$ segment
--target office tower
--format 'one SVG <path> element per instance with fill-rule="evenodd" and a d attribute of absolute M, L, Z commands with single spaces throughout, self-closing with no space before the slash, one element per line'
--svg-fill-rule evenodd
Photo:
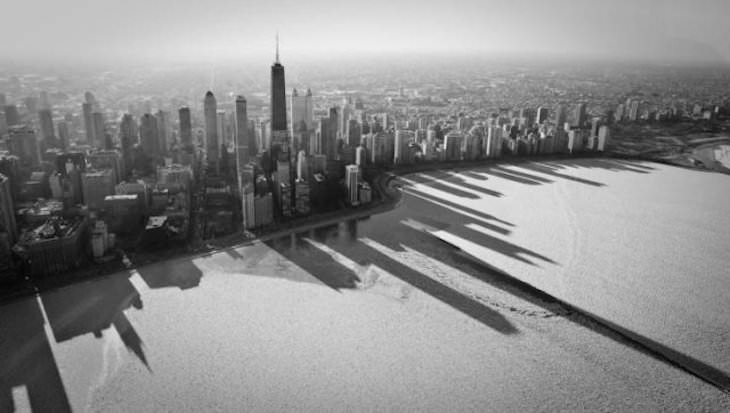
<path fill-rule="evenodd" d="M 284 67 L 279 60 L 279 50 L 278 35 L 277 33 L 276 46 L 276 56 L 275 61 L 271 68 L 271 149 L 272 159 L 277 160 L 282 159 L 288 159 L 288 155 L 289 151 L 288 147 L 289 143 L 286 100 L 285 83 L 285 74 Z"/>
<path fill-rule="evenodd" d="M 187 149 L 193 146 L 192 137 L 192 130 L 191 115 L 189 107 L 183 107 L 178 110 L 179 118 L 180 140 L 182 147 Z"/>
<path fill-rule="evenodd" d="M 345 140 L 348 138 L 349 132 L 348 130 L 350 117 L 352 110 L 350 105 L 347 99 L 345 98 L 341 107 L 338 114 L 338 128 L 339 138 Z"/>
<path fill-rule="evenodd" d="M 340 137 L 338 128 L 339 114 L 339 108 L 335 107 L 331 107 L 329 111 L 329 119 L 327 124 L 328 128 L 328 144 L 331 145 L 328 149 L 329 151 L 328 155 L 329 159 L 336 159 L 337 155 L 338 144 L 338 140 Z"/>
<path fill-rule="evenodd" d="M 4 112 L 0 112 L 0 136 L 1 136 L 7 133 L 8 127 L 8 126 Z"/>
<path fill-rule="evenodd" d="M 57 126 L 60 147 L 62 150 L 66 150 L 68 146 L 70 137 L 69 133 L 68 124 L 66 121 L 60 121 Z"/>
<path fill-rule="evenodd" d="M 217 118 L 217 134 L 219 142 L 219 145 L 228 146 L 227 126 L 226 113 L 224 110 L 218 110 L 216 114 Z"/>
<path fill-rule="evenodd" d="M 205 132 L 206 138 L 206 151 L 208 163 L 218 170 L 220 146 L 219 142 L 217 120 L 217 102 L 212 92 L 208 91 L 205 96 L 204 101 Z"/>
<path fill-rule="evenodd" d="M 306 154 L 304 150 L 300 150 L 297 156 L 297 180 L 309 180 L 309 167 Z"/>
<path fill-rule="evenodd" d="M 325 155 L 321 154 L 316 154 L 312 156 L 312 163 L 311 170 L 312 174 L 323 173 L 327 172 L 327 159 Z"/>
<path fill-rule="evenodd" d="M 54 130 L 53 123 L 52 114 L 50 109 L 43 109 L 38 112 L 40 126 L 41 138 L 47 144 L 53 141 L 54 137 Z"/>
<path fill-rule="evenodd" d="M 6 175 L 0 174 L 0 245 L 7 245 L 7 251 L 4 251 L 9 254 L 11 248 L 17 240 L 18 236 L 17 224 L 15 218 L 14 200 L 12 194 L 10 178 Z M 3 251 L 0 251 L 0 257 L 3 257 Z"/>
<path fill-rule="evenodd" d="M 124 114 L 121 121 L 119 135 L 122 153 L 122 162 L 124 166 L 124 170 L 128 173 L 132 171 L 134 163 L 133 154 L 133 147 L 136 141 L 136 136 L 137 129 L 135 121 L 131 114 Z M 124 179 L 127 177 L 123 176 L 120 178 Z"/>
<path fill-rule="evenodd" d="M 610 127 L 604 125 L 599 128 L 598 134 L 598 138 L 597 151 L 602 152 L 604 151 L 606 147 L 609 143 L 610 137 Z"/>
<path fill-rule="evenodd" d="M 21 120 L 20 115 L 16 106 L 11 104 L 11 105 L 4 105 L 5 119 L 8 127 L 21 124 Z"/>
<path fill-rule="evenodd" d="M 97 147 L 105 147 L 105 126 L 103 114 L 100 112 L 93 112 L 92 116 L 93 124 L 94 134 L 96 141 L 90 144 Z"/>
<path fill-rule="evenodd" d="M 584 145 L 583 144 L 584 137 L 583 130 L 577 129 L 573 129 L 568 132 L 568 137 L 567 148 L 569 153 L 573 154 L 582 150 Z"/>
<path fill-rule="evenodd" d="M 93 146 L 96 142 L 96 138 L 94 125 L 93 112 L 93 104 L 88 102 L 82 103 L 82 108 L 84 124 L 84 129 L 86 133 L 86 143 Z"/>
<path fill-rule="evenodd" d="M 7 98 L 5 94 L 4 93 L 0 93 L 0 107 L 3 107 L 7 105 Z"/>
<path fill-rule="evenodd" d="M 159 144 L 158 153 L 162 156 L 167 156 L 168 150 L 171 133 L 169 122 L 169 117 L 168 113 L 160 110 L 156 114 L 157 122 L 158 134 L 158 146 Z"/>
<path fill-rule="evenodd" d="M 356 119 L 351 119 L 348 121 L 347 134 L 348 132 L 348 137 L 347 141 L 349 146 L 354 147 L 358 146 L 361 142 L 361 138 L 362 134 L 361 127 L 359 123 Z"/>
<path fill-rule="evenodd" d="M 355 154 L 355 164 L 361 167 L 365 166 L 367 154 L 366 156 L 366 150 L 362 145 L 358 145 Z"/>
<path fill-rule="evenodd" d="M 562 128 L 566 121 L 566 109 L 565 104 L 561 103 L 557 105 L 556 104 L 555 113 L 555 123 L 556 127 L 561 128 Z"/>
<path fill-rule="evenodd" d="M 298 215 L 308 215 L 311 211 L 310 191 L 310 187 L 307 180 L 295 180 L 295 201 L 294 206 L 295 210 Z"/>
<path fill-rule="evenodd" d="M 82 190 L 84 201 L 90 210 L 97 210 L 103 208 L 105 196 L 115 194 L 114 172 L 110 169 L 104 169 L 96 171 L 88 171 L 81 174 Z"/>
<path fill-rule="evenodd" d="M 457 160 L 461 160 L 461 148 L 463 139 L 463 135 L 455 131 L 451 131 L 445 136 L 444 141 L 444 145 L 445 159 L 450 161 Z"/>
<path fill-rule="evenodd" d="M 580 128 L 584 127 L 586 115 L 586 107 L 585 103 L 580 103 L 575 106 L 573 118 L 574 120 L 573 126 Z"/>
<path fill-rule="evenodd" d="M 640 102 L 639 100 L 630 100 L 628 120 L 630 121 L 634 121 L 638 120 L 639 116 Z"/>
<path fill-rule="evenodd" d="M 596 137 L 598 136 L 598 132 L 601 118 L 599 117 L 593 117 L 591 123 L 591 131 L 590 136 L 591 138 Z"/>
<path fill-rule="evenodd" d="M 16 125 L 9 128 L 8 148 L 11 154 L 19 157 L 22 165 L 33 167 L 39 166 L 41 161 L 40 148 L 35 133 L 32 128 L 22 125 Z"/>
<path fill-rule="evenodd" d="M 139 134 L 142 147 L 145 154 L 150 157 L 155 157 L 159 156 L 159 150 L 160 146 L 158 141 L 159 139 L 158 132 L 159 134 L 159 129 L 157 125 L 157 118 L 147 112 L 140 118 Z"/>
<path fill-rule="evenodd" d="M 86 158 L 89 165 L 90 169 L 99 170 L 108 169 L 112 171 L 113 179 L 115 185 L 121 181 L 126 175 L 126 173 L 122 155 L 118 150 L 103 150 L 89 154 Z"/>
<path fill-rule="evenodd" d="M 548 116 L 548 109 L 544 107 L 539 107 L 537 110 L 536 119 L 536 123 L 541 125 L 543 122 L 547 120 Z"/>
<path fill-rule="evenodd" d="M 329 118 L 320 118 L 320 130 L 321 152 L 326 155 L 328 160 L 332 160 L 336 159 L 336 134 L 332 132 L 335 128 L 333 128 L 333 122 L 336 127 L 336 123 L 332 121 L 331 115 Z"/>
<path fill-rule="evenodd" d="M 306 95 L 300 95 L 295 87 L 292 92 L 291 99 L 291 112 L 292 116 L 291 123 L 293 131 L 300 130 L 302 122 L 304 125 L 304 130 L 312 130 L 314 121 L 313 116 L 312 97 L 311 90 L 308 90 Z"/>
<path fill-rule="evenodd" d="M 360 168 L 356 165 L 346 165 L 345 170 L 345 180 L 348 193 L 348 200 L 349 204 L 355 206 L 359 204 L 358 190 L 358 186 L 360 174 Z"/>
<path fill-rule="evenodd" d="M 244 96 L 238 95 L 235 102 L 236 140 L 235 145 L 237 153 L 237 164 L 239 168 L 242 168 L 249 163 L 249 138 L 248 134 L 249 130 L 249 123 L 247 113 L 247 102 Z M 239 175 L 242 170 L 243 169 L 239 169 Z"/>
<path fill-rule="evenodd" d="M 405 130 L 395 130 L 394 154 L 393 163 L 397 165 L 402 164 L 410 163 L 410 151 L 409 144 L 412 139 L 412 132 Z"/>

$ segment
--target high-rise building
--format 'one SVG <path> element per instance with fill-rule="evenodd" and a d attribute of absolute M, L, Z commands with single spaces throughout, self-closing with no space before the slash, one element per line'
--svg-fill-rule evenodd
<path fill-rule="evenodd" d="M 133 147 L 138 138 L 136 137 L 137 131 L 136 123 L 131 114 L 124 114 L 120 123 L 119 134 L 120 144 L 122 152 L 122 162 L 126 172 L 130 172 L 133 168 Z"/>
<path fill-rule="evenodd" d="M 180 142 L 183 148 L 188 149 L 192 147 L 192 127 L 190 109 L 187 107 L 183 107 L 178 110 L 179 118 Z"/>
<path fill-rule="evenodd" d="M 96 140 L 92 143 L 89 144 L 100 148 L 105 147 L 105 123 L 103 113 L 99 112 L 93 112 L 92 116 L 93 122 L 94 135 Z"/>
<path fill-rule="evenodd" d="M 299 131 L 303 122 L 306 131 L 314 129 L 313 107 L 312 102 L 312 92 L 308 89 L 306 95 L 300 95 L 296 89 L 293 89 L 291 97 L 291 108 L 292 120 L 291 118 L 292 131 Z"/>
<path fill-rule="evenodd" d="M 410 151 L 409 145 L 413 138 L 413 134 L 411 131 L 403 130 L 395 130 L 394 154 L 393 163 L 397 165 L 400 164 L 406 164 L 411 162 Z"/>
<path fill-rule="evenodd" d="M 41 109 L 38 113 L 40 126 L 41 138 L 46 144 L 53 142 L 54 138 L 54 128 L 53 123 L 52 114 L 50 109 Z"/>
<path fill-rule="evenodd" d="M 12 195 L 10 178 L 0 173 L 0 257 L 3 257 L 3 245 L 7 246 L 6 254 L 9 254 L 11 248 L 17 240 L 18 236 L 18 231 L 15 216 L 14 201 Z"/>
<path fill-rule="evenodd" d="M 5 105 L 4 107 L 5 119 L 8 127 L 21 124 L 21 120 L 20 115 L 16 106 L 12 104 L 10 105 Z"/>
<path fill-rule="evenodd" d="M 356 149 L 355 156 L 355 164 L 361 167 L 365 166 L 367 156 L 365 147 L 362 146 L 362 145 L 358 145 Z"/>
<path fill-rule="evenodd" d="M 8 148 L 11 154 L 19 157 L 22 165 L 34 167 L 39 166 L 41 161 L 40 150 L 36 135 L 32 128 L 24 125 L 17 125 L 9 127 L 9 133 Z"/>
<path fill-rule="evenodd" d="M 584 126 L 586 119 L 586 103 L 580 103 L 575 106 L 574 110 L 573 121 L 573 126 L 580 128 Z"/>
<path fill-rule="evenodd" d="M 115 185 L 122 180 L 126 175 L 125 167 L 122 155 L 118 150 L 103 150 L 89 154 L 86 158 L 91 169 L 101 170 L 104 169 L 112 169 L 113 179 Z"/>
<path fill-rule="evenodd" d="M 140 141 L 145 154 L 151 158 L 155 158 L 160 155 L 159 150 L 160 146 L 159 141 L 159 129 L 157 125 L 157 118 L 151 114 L 147 113 L 141 117 L 139 131 Z"/>
<path fill-rule="evenodd" d="M 347 130 L 348 137 L 347 141 L 351 147 L 357 147 L 361 142 L 362 131 L 360 123 L 355 119 L 351 119 L 348 121 Z"/>
<path fill-rule="evenodd" d="M 158 132 L 158 143 L 159 147 L 158 152 L 163 156 L 167 155 L 168 151 L 169 144 L 171 136 L 171 131 L 169 123 L 169 117 L 168 113 L 160 110 L 156 113 Z"/>
<path fill-rule="evenodd" d="M 454 160 L 461 160 L 461 150 L 463 139 L 463 135 L 455 131 L 450 131 L 444 138 L 444 144 L 445 160 L 453 161 Z"/>
<path fill-rule="evenodd" d="M 561 128 L 562 128 L 566 121 L 566 109 L 565 104 L 561 103 L 557 105 L 556 104 L 555 113 L 555 123 L 556 127 Z"/>
<path fill-rule="evenodd" d="M 300 150 L 297 156 L 297 180 L 309 180 L 309 167 L 306 154 L 304 150 Z"/>
<path fill-rule="evenodd" d="M 358 187 L 360 175 L 360 168 L 356 165 L 346 165 L 345 170 L 345 179 L 346 185 L 348 192 L 348 200 L 349 204 L 355 206 L 359 204 Z"/>
<path fill-rule="evenodd" d="M 598 138 L 597 151 L 602 152 L 604 151 L 606 147 L 609 143 L 610 137 L 610 128 L 605 125 L 600 126 L 598 133 Z"/>
<path fill-rule="evenodd" d="M 537 109 L 536 118 L 536 123 L 541 125 L 548 117 L 548 109 L 544 107 L 540 107 Z"/>
<path fill-rule="evenodd" d="M 244 96 L 238 95 L 235 102 L 236 139 L 235 143 L 238 167 L 241 168 L 249 163 L 249 144 L 248 129 L 249 125 L 247 113 L 247 102 Z M 239 169 L 239 174 L 240 176 L 241 169 Z"/>
<path fill-rule="evenodd" d="M 279 48 L 278 35 L 277 33 L 276 44 L 276 52 L 275 61 L 271 68 L 271 128 L 272 132 L 288 131 L 287 122 L 287 116 L 285 84 L 285 75 L 284 66 L 280 63 L 279 56 Z"/>
<path fill-rule="evenodd" d="M 95 210 L 103 208 L 105 196 L 115 194 L 114 172 L 110 169 L 103 169 L 96 171 L 89 171 L 82 173 L 81 178 L 84 203 L 88 206 L 89 209 Z"/>
<path fill-rule="evenodd" d="M 60 147 L 62 150 L 66 150 L 68 146 L 70 137 L 69 132 L 68 124 L 65 120 L 59 122 L 57 126 Z"/>
<path fill-rule="evenodd" d="M 630 121 L 634 121 L 638 120 L 639 117 L 640 101 L 637 99 L 630 101 L 630 105 L 628 106 L 629 110 L 628 120 Z"/>
<path fill-rule="evenodd" d="M 88 102 L 82 103 L 82 108 L 84 124 L 84 129 L 86 133 L 86 143 L 89 145 L 95 145 L 96 141 L 93 115 L 93 104 Z"/>
<path fill-rule="evenodd" d="M 217 171 L 219 164 L 219 157 L 220 147 L 217 122 L 217 102 L 212 92 L 208 91 L 205 96 L 204 101 L 205 132 L 206 140 L 206 152 L 208 163 L 213 166 Z"/>

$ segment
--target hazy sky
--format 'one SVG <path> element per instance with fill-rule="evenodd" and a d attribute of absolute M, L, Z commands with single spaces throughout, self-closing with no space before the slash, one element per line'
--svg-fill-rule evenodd
<path fill-rule="evenodd" d="M 273 55 L 274 32 L 279 29 L 283 56 L 330 54 L 334 57 L 344 54 L 410 52 L 416 53 L 479 52 L 574 55 L 627 58 L 730 60 L 730 0 L 364 0 L 360 1 L 323 0 L 1 0 L 0 58 L 44 58 L 83 57 L 90 60 L 113 58 L 156 60 L 179 59 L 227 59 Z"/>

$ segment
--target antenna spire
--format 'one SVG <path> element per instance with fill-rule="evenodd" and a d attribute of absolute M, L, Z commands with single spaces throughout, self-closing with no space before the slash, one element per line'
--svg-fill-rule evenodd
<path fill-rule="evenodd" d="M 279 36 L 278 31 L 277 29 L 276 36 L 276 48 L 275 63 L 279 63 Z"/>

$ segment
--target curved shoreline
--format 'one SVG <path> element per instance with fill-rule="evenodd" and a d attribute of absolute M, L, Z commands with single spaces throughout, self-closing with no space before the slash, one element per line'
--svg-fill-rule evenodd
<path fill-rule="evenodd" d="M 392 180 L 400 176 L 416 173 L 442 169 L 459 170 L 503 164 L 519 164 L 525 162 L 591 159 L 617 159 L 653 162 L 705 172 L 718 172 L 677 164 L 648 156 L 606 152 L 602 153 L 572 155 L 564 154 L 541 156 L 513 156 L 467 161 L 428 162 L 384 168 L 373 179 L 372 187 L 377 193 L 379 199 L 366 206 L 361 206 L 355 209 L 344 209 L 304 218 L 299 222 L 293 222 L 285 228 L 279 228 L 261 233 L 249 238 L 244 233 L 239 233 L 203 241 L 210 247 L 193 251 L 188 244 L 186 250 L 163 250 L 129 266 L 125 266 L 121 259 L 106 267 L 100 266 L 91 266 L 35 281 L 28 279 L 5 291 L 0 291 L 0 305 L 19 299 L 45 292 L 56 290 L 79 283 L 90 282 L 126 271 L 130 272 L 159 262 L 205 257 L 229 249 L 249 245 L 256 241 L 264 242 L 280 237 L 347 220 L 357 219 L 382 213 L 397 207 L 401 200 L 401 192 L 391 187 Z"/>

